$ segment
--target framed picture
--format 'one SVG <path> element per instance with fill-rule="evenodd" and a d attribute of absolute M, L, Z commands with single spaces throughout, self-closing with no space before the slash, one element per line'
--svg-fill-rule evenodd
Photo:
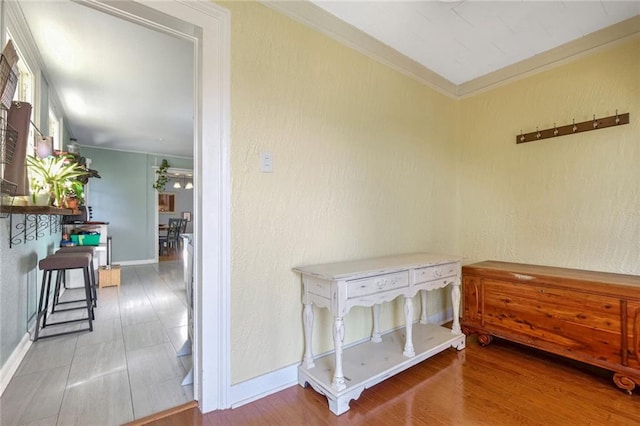
<path fill-rule="evenodd" d="M 185 219 L 189 222 L 191 221 L 191 212 L 182 212 L 182 218 Z"/>

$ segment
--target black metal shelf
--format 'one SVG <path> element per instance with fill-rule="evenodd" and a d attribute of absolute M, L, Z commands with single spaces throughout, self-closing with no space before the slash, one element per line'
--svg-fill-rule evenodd
<path fill-rule="evenodd" d="M 8 208 L 0 206 L 0 211 L 4 212 L 9 211 L 9 247 L 11 248 L 16 245 L 23 244 L 43 238 L 47 235 L 51 235 L 60 234 L 62 230 L 62 215 L 68 215 L 77 214 L 76 210 L 64 209 L 46 206 L 13 206 Z M 16 215 L 23 215 L 22 220 L 13 222 Z"/>

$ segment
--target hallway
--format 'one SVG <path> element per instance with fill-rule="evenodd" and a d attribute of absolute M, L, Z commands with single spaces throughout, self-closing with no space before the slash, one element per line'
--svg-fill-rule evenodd
<path fill-rule="evenodd" d="M 182 386 L 181 382 L 191 367 L 191 355 L 176 357 L 187 336 L 186 294 L 183 281 L 183 266 L 181 261 L 169 261 L 156 264 L 122 267 L 120 287 L 100 288 L 93 331 L 35 341 L 0 399 L 0 422 L 3 426 L 32 424 L 45 425 L 118 425 L 193 400 L 193 385 Z M 64 295 L 73 298 L 74 289 Z"/>

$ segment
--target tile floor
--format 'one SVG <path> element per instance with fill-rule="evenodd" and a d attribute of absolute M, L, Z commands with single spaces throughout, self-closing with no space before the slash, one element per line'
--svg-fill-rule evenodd
<path fill-rule="evenodd" d="M 0 426 L 21 425 L 119 425 L 193 400 L 193 385 L 182 386 L 181 382 L 191 366 L 191 355 L 177 357 L 176 353 L 185 341 L 187 333 L 187 315 L 181 261 L 170 261 L 157 264 L 121 267 L 121 287 L 100 288 L 93 332 L 84 332 L 38 340 L 32 344 L 25 358 L 0 399 Z M 64 296 L 77 298 L 78 290 L 66 291 Z M 77 315 L 78 310 L 55 315 Z M 87 327 L 85 321 L 71 327 Z"/>

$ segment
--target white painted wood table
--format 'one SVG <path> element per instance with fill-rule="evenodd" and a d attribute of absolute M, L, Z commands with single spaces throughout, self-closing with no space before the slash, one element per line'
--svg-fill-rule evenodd
<path fill-rule="evenodd" d="M 345 262 L 295 267 L 294 271 L 302 274 L 303 290 L 303 317 L 305 340 L 305 349 L 302 363 L 298 369 L 298 381 L 301 386 L 311 385 L 313 389 L 327 397 L 330 409 L 334 414 L 339 415 L 347 411 L 351 400 L 359 398 L 362 391 L 450 347 L 462 350 L 465 346 L 465 336 L 461 331 L 459 320 L 461 270 L 460 257 L 436 254 L 418 253 Z M 373 307 L 373 332 L 370 340 L 343 349 L 344 329 L 344 317 L 353 306 Z M 314 316 L 313 305 L 322 308 L 328 308 L 333 316 L 332 334 L 334 343 L 334 352 L 322 357 L 314 358 L 312 347 L 312 335 Z M 442 288 L 450 284 L 453 310 L 453 325 L 451 329 L 428 323 L 426 308 L 428 291 Z M 400 296 L 404 297 L 405 328 L 381 335 L 379 323 L 380 304 L 391 301 Z M 412 298 L 420 291 L 422 307 L 419 324 L 413 325 L 414 308 Z"/>

